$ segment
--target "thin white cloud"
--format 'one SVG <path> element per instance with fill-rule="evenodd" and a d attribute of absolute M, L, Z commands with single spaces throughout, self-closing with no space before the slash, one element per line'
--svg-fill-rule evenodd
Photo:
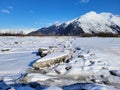
<path fill-rule="evenodd" d="M 13 9 L 13 6 L 8 6 L 8 9 Z"/>
<path fill-rule="evenodd" d="M 10 11 L 6 9 L 1 9 L 2 14 L 3 13 L 10 14 Z"/>
<path fill-rule="evenodd" d="M 82 3 L 87 3 L 91 0 L 81 0 Z"/>

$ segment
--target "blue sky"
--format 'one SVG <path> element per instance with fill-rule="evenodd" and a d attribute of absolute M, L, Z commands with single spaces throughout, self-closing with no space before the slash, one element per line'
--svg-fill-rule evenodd
<path fill-rule="evenodd" d="M 39 28 L 51 25 L 52 24 L 60 22 L 68 21 L 75 18 L 80 16 L 90 11 L 94 11 L 98 13 L 105 12 L 110 12 L 114 14 L 120 15 L 120 0 L 0 0 L 0 29 L 11 28 L 16 28 L 14 29 L 21 28 Z"/>

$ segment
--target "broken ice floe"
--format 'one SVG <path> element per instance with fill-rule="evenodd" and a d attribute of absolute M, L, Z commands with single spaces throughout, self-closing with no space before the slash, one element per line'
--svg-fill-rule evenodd
<path fill-rule="evenodd" d="M 29 82 L 36 81 L 40 83 L 44 82 L 46 84 L 48 81 L 55 84 L 60 83 L 57 81 L 55 81 L 59 78 L 64 78 L 74 80 L 78 80 L 88 82 L 92 82 L 102 84 L 107 84 L 119 86 L 119 82 L 117 83 L 114 82 L 112 78 L 119 79 L 120 78 L 112 76 L 109 71 L 108 66 L 109 68 L 109 64 L 106 59 L 106 61 L 100 61 L 95 54 L 96 53 L 92 53 L 91 50 L 87 49 L 85 49 L 78 47 L 72 48 L 74 47 L 67 49 L 69 48 L 65 47 L 60 50 L 60 47 L 54 46 L 55 47 L 47 48 L 41 48 L 37 51 L 41 51 L 41 53 L 49 51 L 49 53 L 45 53 L 47 54 L 41 58 L 34 63 L 33 66 L 33 70 L 39 70 L 35 72 L 35 75 L 34 72 L 29 72 L 25 78 L 26 78 L 27 82 Z M 45 77 L 43 81 L 42 79 L 43 75 Z M 51 83 L 47 83 L 48 85 Z"/>

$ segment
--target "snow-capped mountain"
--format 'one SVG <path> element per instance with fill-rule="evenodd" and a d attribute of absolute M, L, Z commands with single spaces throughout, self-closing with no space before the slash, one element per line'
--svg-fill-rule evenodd
<path fill-rule="evenodd" d="M 30 35 L 79 35 L 85 33 L 91 33 L 89 34 L 98 33 L 100 32 L 107 33 L 120 34 L 120 17 L 118 15 L 114 15 L 111 13 L 103 13 L 97 14 L 96 12 L 92 11 L 87 13 L 86 14 L 81 16 L 81 17 L 74 19 L 70 21 L 59 24 L 55 24 L 51 26 L 39 29 L 39 30 L 31 32 L 31 33 L 28 34 Z"/>

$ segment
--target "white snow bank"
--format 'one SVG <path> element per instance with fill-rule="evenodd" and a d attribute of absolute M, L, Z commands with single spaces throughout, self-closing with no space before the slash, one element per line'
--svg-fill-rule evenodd
<path fill-rule="evenodd" d="M 3 76 L 8 76 L 7 80 L 4 82 L 8 82 L 13 78 L 16 79 L 15 76 L 16 75 L 20 76 L 21 73 L 25 73 L 30 64 L 34 64 L 31 62 L 35 61 L 39 63 L 47 61 L 52 61 L 47 59 L 52 59 L 56 58 L 61 57 L 64 55 L 70 55 L 69 52 L 61 52 L 61 50 L 65 50 L 68 49 L 76 52 L 70 52 L 71 54 L 75 54 L 71 56 L 75 59 L 72 59 L 69 64 L 73 67 L 69 70 L 64 69 L 69 65 L 62 63 L 62 66 L 61 63 L 58 67 L 52 68 L 51 72 L 49 69 L 47 74 L 54 75 L 52 76 L 58 75 L 54 70 L 60 71 L 62 75 L 67 75 L 67 74 L 71 75 L 72 78 L 74 74 L 78 75 L 80 72 L 82 75 L 83 69 L 85 73 L 86 72 L 84 75 L 88 74 L 89 71 L 95 75 L 97 75 L 93 73 L 102 72 L 102 69 L 100 68 L 103 68 L 108 71 L 111 70 L 120 70 L 120 56 L 119 52 L 120 48 L 120 38 L 91 38 L 65 37 L 0 37 L 0 76 L 4 78 Z M 52 55 L 49 55 L 41 59 L 37 59 L 41 57 L 37 56 L 36 57 L 36 53 L 40 47 L 46 47 L 53 46 L 57 46 L 57 44 L 60 50 L 59 52 L 59 49 L 56 53 L 55 49 Z M 40 79 L 42 81 L 53 78 L 55 77 L 51 77 L 44 75 L 33 75 L 33 77 L 30 75 L 33 79 L 27 79 L 30 80 L 35 81 Z M 92 53 L 95 53 L 96 58 L 91 58 L 89 54 L 86 53 L 87 51 L 88 50 L 92 51 Z M 85 59 L 85 65 L 83 58 L 78 58 L 77 55 L 79 54 L 84 55 Z M 62 85 L 63 85 L 67 82 L 65 82 L 60 79 L 56 81 L 63 83 Z M 4 52 L 1 50 L 7 48 L 11 50 Z M 75 49 L 77 47 L 84 50 L 83 51 L 81 50 L 80 52 Z M 90 60 L 96 63 L 93 64 L 92 66 Z M 17 40 L 18 44 L 14 44 Z M 99 74 L 103 74 L 104 76 L 104 72 Z"/>
<path fill-rule="evenodd" d="M 70 60 L 71 55 L 70 57 L 69 52 L 55 52 L 53 53 L 48 55 L 36 61 L 33 65 L 33 67 L 38 69 L 42 68 L 49 67 L 52 65 L 60 64 L 62 62 L 66 62 L 69 58 Z"/>
<path fill-rule="evenodd" d="M 65 56 L 68 56 L 69 54 L 69 52 L 57 52 L 53 53 L 42 58 L 36 61 L 37 62 L 43 62 L 44 61 L 51 60 Z"/>
<path fill-rule="evenodd" d="M 35 82 L 40 81 L 44 81 L 48 79 L 53 78 L 51 77 L 43 74 L 37 73 L 31 73 L 27 75 L 26 80 L 29 82 Z M 55 78 L 55 77 L 54 76 L 54 78 Z"/>
<path fill-rule="evenodd" d="M 51 86 L 43 90 L 64 90 L 59 87 L 53 86 Z"/>

